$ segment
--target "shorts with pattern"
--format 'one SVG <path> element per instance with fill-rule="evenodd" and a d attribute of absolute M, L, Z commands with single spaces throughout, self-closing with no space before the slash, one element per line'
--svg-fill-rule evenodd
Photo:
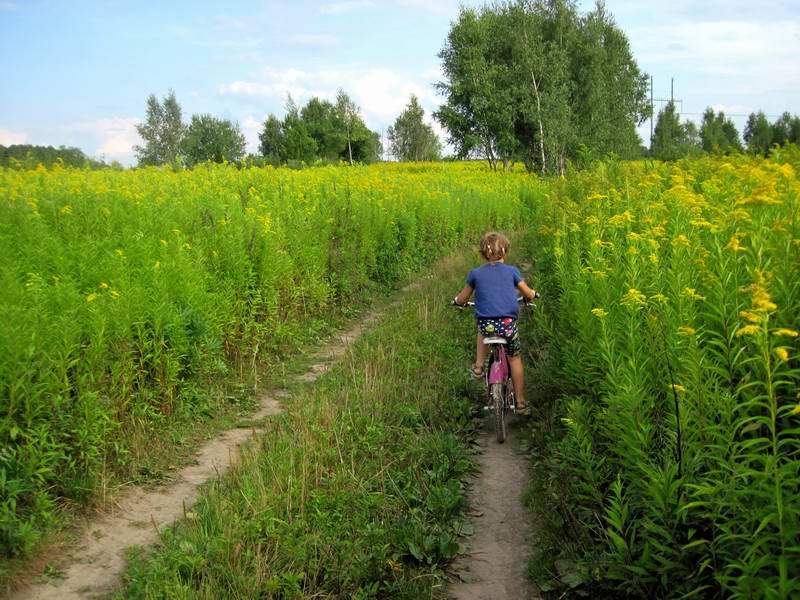
<path fill-rule="evenodd" d="M 479 333 L 485 337 L 502 337 L 507 340 L 506 349 L 507 356 L 516 356 L 522 351 L 522 345 L 517 326 L 516 319 L 508 317 L 497 317 L 495 318 L 477 318 L 477 325 Z"/>

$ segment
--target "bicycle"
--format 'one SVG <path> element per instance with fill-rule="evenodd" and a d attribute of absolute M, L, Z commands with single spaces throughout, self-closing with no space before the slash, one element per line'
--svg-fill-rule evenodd
<path fill-rule="evenodd" d="M 493 414 L 495 432 L 497 441 L 502 444 L 505 440 L 507 435 L 505 416 L 507 412 L 516 413 L 516 401 L 510 367 L 505 348 L 507 341 L 504 337 L 484 337 L 483 344 L 489 347 L 488 358 L 488 368 L 484 368 L 484 378 L 486 393 L 486 405 Z M 464 305 L 456 304 L 454 300 L 452 304 L 460 309 L 476 306 L 474 302 L 468 302 Z M 517 302 L 523 302 L 530 307 L 534 306 L 532 302 L 525 301 L 522 297 L 518 297 Z M 535 298 L 540 297 L 537 292 Z"/>

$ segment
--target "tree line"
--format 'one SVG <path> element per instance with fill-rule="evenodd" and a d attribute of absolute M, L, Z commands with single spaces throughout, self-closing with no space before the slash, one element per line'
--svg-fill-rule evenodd
<path fill-rule="evenodd" d="M 641 141 L 635 128 L 650 115 L 647 93 L 648 81 L 634 60 L 626 37 L 600 1 L 589 13 L 581 14 L 573 0 L 515 0 L 478 8 L 462 8 L 448 35 L 440 54 L 445 80 L 436 86 L 446 100 L 436 114 L 459 158 L 483 157 L 495 168 L 521 160 L 531 172 L 563 174 L 568 161 L 577 159 L 582 151 L 602 155 L 612 152 L 626 159 L 641 155 Z"/>
<path fill-rule="evenodd" d="M 60 162 L 64 166 L 80 168 L 104 168 L 109 166 L 105 162 L 92 159 L 86 156 L 80 149 L 73 147 L 60 146 L 56 148 L 51 146 L 44 146 L 25 144 L 14 144 L 7 146 L 0 145 L 0 166 L 7 167 L 18 165 L 31 169 L 40 164 L 48 168 Z M 118 163 L 112 163 L 112 166 L 118 166 Z"/>
<path fill-rule="evenodd" d="M 704 112 L 699 130 L 695 123 L 691 121 L 682 122 L 674 104 L 670 101 L 659 113 L 654 130 L 650 153 L 652 157 L 662 160 L 674 160 L 704 152 L 722 154 L 729 154 L 747 151 L 753 154 L 766 156 L 774 145 L 783 146 L 789 143 L 800 144 L 800 116 L 785 112 L 771 124 L 763 111 L 754 112 L 749 115 L 741 138 L 738 130 L 732 120 L 722 111 L 716 112 L 710 107 Z"/>
<path fill-rule="evenodd" d="M 304 106 L 299 106 L 289 95 L 287 99 L 285 116 L 280 119 L 272 113 L 267 117 L 259 132 L 259 154 L 245 157 L 245 139 L 237 123 L 206 114 L 193 116 L 188 127 L 182 121 L 182 110 L 172 91 L 160 102 L 153 94 L 147 98 L 146 119 L 136 127 L 143 143 L 134 148 L 139 166 L 178 165 L 192 166 L 205 161 L 259 164 L 311 164 L 325 162 L 370 163 L 381 159 L 383 150 L 379 133 L 371 130 L 366 126 L 359 108 L 344 91 L 340 89 L 334 102 L 312 96 Z M 441 158 L 441 143 L 430 125 L 424 123 L 424 111 L 413 94 L 407 106 L 388 130 L 389 152 L 399 161 L 437 160 Z"/>

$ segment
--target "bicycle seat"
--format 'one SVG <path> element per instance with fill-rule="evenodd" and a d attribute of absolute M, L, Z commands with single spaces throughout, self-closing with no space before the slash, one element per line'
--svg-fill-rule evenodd
<path fill-rule="evenodd" d="M 483 345 L 499 344 L 503 344 L 503 345 L 507 344 L 507 340 L 502 337 L 486 337 L 483 341 Z"/>

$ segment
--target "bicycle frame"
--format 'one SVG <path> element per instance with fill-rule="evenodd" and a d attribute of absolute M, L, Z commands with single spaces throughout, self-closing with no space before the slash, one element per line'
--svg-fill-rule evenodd
<path fill-rule="evenodd" d="M 488 375 L 487 384 L 501 383 L 502 384 L 508 380 L 509 376 L 509 370 L 508 361 L 505 348 L 503 344 L 489 344 L 489 349 L 492 353 L 497 352 L 497 356 L 496 359 L 492 360 Z"/>

